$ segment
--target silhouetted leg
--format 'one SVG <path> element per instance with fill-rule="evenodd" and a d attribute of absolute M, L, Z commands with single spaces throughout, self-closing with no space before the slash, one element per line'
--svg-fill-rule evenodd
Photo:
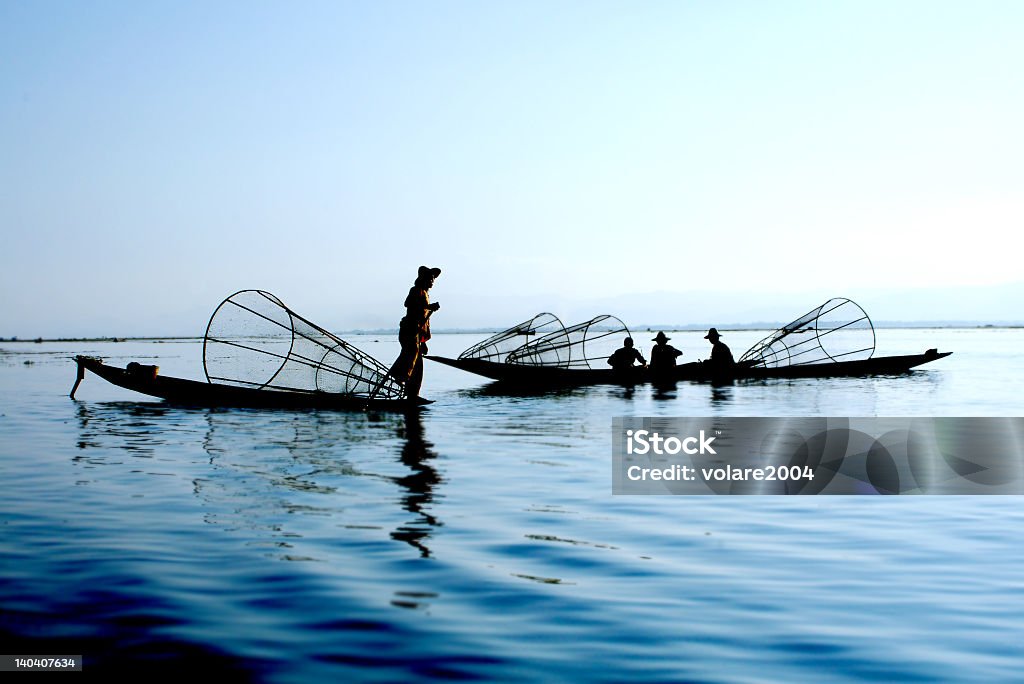
<path fill-rule="evenodd" d="M 419 355 L 419 342 L 417 330 L 409 324 L 407 318 L 403 318 L 400 323 L 398 339 L 401 346 L 400 354 L 389 370 L 390 375 L 404 385 L 408 383 L 412 374 Z"/>
<path fill-rule="evenodd" d="M 423 380 L 423 361 L 422 356 L 417 353 L 413 367 L 406 385 L 406 396 L 410 398 L 414 398 L 418 397 Z"/>
<path fill-rule="evenodd" d="M 390 369 L 390 374 L 401 383 L 405 385 L 409 382 L 410 378 L 414 371 L 416 363 L 419 358 L 419 345 L 418 340 L 414 336 L 410 338 L 403 333 L 399 338 L 401 346 L 401 351 L 398 357 Z"/>
<path fill-rule="evenodd" d="M 393 377 L 404 385 L 407 383 L 412 369 L 412 357 L 408 350 L 403 345 L 403 347 L 398 357 L 391 367 L 389 373 Z"/>

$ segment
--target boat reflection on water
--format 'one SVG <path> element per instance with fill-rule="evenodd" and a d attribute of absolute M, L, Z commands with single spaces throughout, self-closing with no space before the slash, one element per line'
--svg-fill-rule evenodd
<path fill-rule="evenodd" d="M 81 403 L 77 407 L 76 466 L 109 466 L 119 469 L 113 476 L 144 492 L 151 491 L 154 477 L 166 478 L 166 468 L 156 464 L 172 460 L 201 504 L 203 521 L 234 533 L 245 531 L 256 534 L 245 543 L 251 546 L 266 546 L 283 560 L 323 560 L 340 528 L 356 534 L 391 528 L 390 538 L 414 547 L 422 558 L 432 555 L 427 543 L 433 529 L 443 524 L 430 511 L 436 488 L 444 480 L 433 465 L 438 455 L 426 438 L 421 413 L 358 413 L 309 410 L 223 409 L 169 407 L 159 403 L 117 402 Z M 174 488 L 161 485 L 158 489 L 169 497 Z M 140 468 L 138 459 L 150 460 L 154 466 Z M 405 516 L 392 505 L 398 503 Z"/>
<path fill-rule="evenodd" d="M 174 430 L 178 423 L 168 415 L 169 409 L 161 402 L 104 402 L 94 403 L 78 401 L 74 407 L 79 429 L 76 447 L 79 451 L 90 451 L 88 455 L 82 454 L 74 457 L 75 462 L 87 461 L 96 465 L 102 465 L 106 454 L 91 451 L 99 449 L 110 451 L 112 456 L 122 450 L 127 455 L 137 457 L 152 457 L 166 442 L 162 435 L 161 424 Z"/>
<path fill-rule="evenodd" d="M 237 472 L 259 475 L 270 485 L 263 494 L 254 493 L 250 498 L 258 516 L 263 517 L 267 505 L 285 512 L 327 516 L 332 520 L 331 529 L 341 528 L 352 530 L 380 529 L 386 521 L 395 517 L 385 511 L 387 502 L 395 500 L 394 484 L 401 488 L 397 503 L 413 517 L 397 524 L 389 537 L 413 546 L 423 558 L 431 555 L 426 542 L 434 528 L 442 525 L 428 510 L 434 499 L 434 488 L 443 480 L 431 463 L 437 456 L 426 439 L 419 412 L 366 414 L 313 411 L 274 414 L 277 423 L 284 422 L 291 431 L 291 438 L 283 439 L 274 427 L 244 414 L 240 417 L 229 412 L 209 413 L 208 421 L 210 427 L 204 447 L 215 461 L 218 468 L 228 467 Z M 292 458 L 259 459 L 250 463 L 244 450 L 239 450 L 238 429 L 264 434 L 274 433 L 274 445 L 284 447 Z M 396 451 L 399 463 L 411 472 L 401 475 L 393 474 Z M 232 487 L 250 481 L 250 477 L 228 479 Z M 279 518 L 272 529 L 284 532 Z"/>

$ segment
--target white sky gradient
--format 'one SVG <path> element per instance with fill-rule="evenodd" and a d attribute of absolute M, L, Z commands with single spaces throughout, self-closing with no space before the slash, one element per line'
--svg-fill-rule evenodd
<path fill-rule="evenodd" d="M 0 2 L 0 336 L 201 334 L 215 305 L 237 289 L 269 289 L 306 317 L 335 329 L 395 326 L 418 264 L 442 267 L 435 291 L 438 327 L 509 326 L 541 310 L 615 314 L 630 324 L 792 319 L 832 296 L 850 296 L 877 318 L 1024 321 L 1020 259 L 1024 218 L 1024 2 L 341 2 Z"/>

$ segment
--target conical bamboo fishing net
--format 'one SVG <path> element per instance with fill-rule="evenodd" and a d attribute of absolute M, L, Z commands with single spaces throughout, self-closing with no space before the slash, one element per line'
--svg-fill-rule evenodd
<path fill-rule="evenodd" d="M 740 360 L 754 366 L 773 367 L 862 360 L 870 358 L 875 350 L 875 336 L 873 326 L 868 316 L 861 307 L 849 299 L 834 298 L 774 332 L 744 353 Z"/>
<path fill-rule="evenodd" d="M 603 315 L 552 333 L 519 347 L 508 354 L 507 363 L 514 364 L 551 366 L 565 368 L 606 368 L 608 359 L 630 334 L 624 323 L 614 316 Z"/>
<path fill-rule="evenodd" d="M 230 296 L 219 305 L 210 319 L 204 341 L 204 368 L 209 382 L 252 388 L 285 391 L 334 393 L 369 399 L 397 399 L 402 397 L 402 388 L 388 373 L 388 369 L 372 357 L 294 312 L 273 294 L 259 290 L 243 290 Z"/>
<path fill-rule="evenodd" d="M 458 359 L 476 359 L 502 363 L 506 362 L 508 354 L 519 347 L 558 331 L 564 331 L 564 327 L 561 321 L 551 313 L 540 313 L 532 318 L 497 334 L 467 349 L 460 355 Z"/>

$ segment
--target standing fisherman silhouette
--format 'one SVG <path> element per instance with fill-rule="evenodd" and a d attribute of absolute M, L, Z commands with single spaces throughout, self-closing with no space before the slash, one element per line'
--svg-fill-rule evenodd
<path fill-rule="evenodd" d="M 430 303 L 428 293 L 434 282 L 441 272 L 440 268 L 430 268 L 420 265 L 417 277 L 405 300 L 406 314 L 400 321 L 399 331 L 400 353 L 390 370 L 390 374 L 404 386 L 406 398 L 414 399 L 418 397 L 423 378 L 423 357 L 428 351 L 426 343 L 431 337 L 429 322 L 430 315 L 441 307 L 439 303 Z"/>

